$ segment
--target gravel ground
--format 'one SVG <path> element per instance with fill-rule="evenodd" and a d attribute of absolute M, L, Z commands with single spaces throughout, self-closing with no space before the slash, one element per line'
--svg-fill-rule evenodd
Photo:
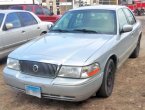
<path fill-rule="evenodd" d="M 124 64 L 117 72 L 115 82 L 114 90 L 112 96 L 106 99 L 93 97 L 83 102 L 68 102 L 60 101 L 45 99 L 41 99 L 26 95 L 21 93 L 17 93 L 13 91 L 4 83 L 2 75 L 2 71 L 5 65 L 5 61 L 1 62 L 0 67 L 0 110 L 27 110 L 25 109 L 32 110 L 145 110 L 145 68 L 145 26 L 143 25 L 143 34 L 141 44 L 141 50 L 139 58 L 135 59 L 128 59 Z M 138 17 L 138 19 L 142 21 L 142 25 L 143 24 L 145 24 L 145 17 Z"/>

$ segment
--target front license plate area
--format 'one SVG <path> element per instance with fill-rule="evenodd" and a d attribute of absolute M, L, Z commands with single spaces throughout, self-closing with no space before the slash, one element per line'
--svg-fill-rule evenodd
<path fill-rule="evenodd" d="M 36 86 L 26 85 L 25 88 L 26 94 L 34 96 L 41 98 L 41 88 Z"/>

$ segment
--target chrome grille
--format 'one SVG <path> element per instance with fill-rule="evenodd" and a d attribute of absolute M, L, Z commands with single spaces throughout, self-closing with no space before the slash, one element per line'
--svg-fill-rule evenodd
<path fill-rule="evenodd" d="M 44 63 L 32 61 L 29 61 L 21 60 L 20 63 L 21 72 L 25 74 L 34 75 L 32 76 L 47 77 L 52 78 L 56 77 L 58 65 L 54 64 Z"/>

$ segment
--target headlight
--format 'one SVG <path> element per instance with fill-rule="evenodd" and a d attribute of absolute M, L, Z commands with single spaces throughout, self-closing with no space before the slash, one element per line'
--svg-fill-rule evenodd
<path fill-rule="evenodd" d="M 81 78 L 80 77 L 81 73 L 80 75 L 81 71 L 81 67 L 72 67 L 66 66 L 62 66 L 59 72 L 58 76 L 63 77 L 77 78 Z"/>
<path fill-rule="evenodd" d="M 8 58 L 7 61 L 7 67 L 11 69 L 18 70 L 19 72 L 20 69 L 19 60 L 14 59 L 10 58 Z"/>
<path fill-rule="evenodd" d="M 99 64 L 95 63 L 93 64 L 92 64 L 88 66 L 82 67 L 81 76 L 81 78 L 85 78 L 93 76 L 100 72 L 100 69 Z"/>
<path fill-rule="evenodd" d="M 99 72 L 100 72 L 100 68 L 98 64 L 97 63 L 93 63 L 95 64 L 92 64 L 88 66 L 80 67 L 76 67 L 62 66 L 59 72 L 58 76 L 62 77 L 77 78 L 87 78 L 93 76 Z"/>

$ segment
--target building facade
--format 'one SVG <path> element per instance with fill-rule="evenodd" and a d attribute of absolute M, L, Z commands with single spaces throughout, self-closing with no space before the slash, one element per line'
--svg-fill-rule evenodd
<path fill-rule="evenodd" d="M 55 14 L 62 14 L 66 12 L 66 11 L 70 9 L 75 8 L 82 6 L 94 5 L 103 4 L 118 4 L 118 0 L 0 0 L 0 5 L 4 5 L 19 4 L 31 4 L 35 3 L 36 4 L 40 4 L 47 7 Z"/>
<path fill-rule="evenodd" d="M 82 6 L 94 5 L 103 4 L 115 4 L 113 5 L 118 4 L 118 0 L 42 0 L 43 3 L 46 3 L 46 5 L 49 9 L 53 11 L 53 13 L 58 14 L 56 13 L 62 14 L 66 12 L 66 11 L 70 9 L 75 8 Z"/>
<path fill-rule="evenodd" d="M 42 1 L 38 0 L 0 0 L 0 5 L 5 5 L 18 4 L 33 4 L 33 2 L 36 4 L 38 4 Z"/>
<path fill-rule="evenodd" d="M 74 1 L 72 0 L 45 0 L 46 3 L 48 8 L 51 10 L 53 10 L 53 13 L 57 14 L 58 13 L 62 14 L 66 12 L 66 11 L 75 7 L 73 7 L 74 5 Z"/>

